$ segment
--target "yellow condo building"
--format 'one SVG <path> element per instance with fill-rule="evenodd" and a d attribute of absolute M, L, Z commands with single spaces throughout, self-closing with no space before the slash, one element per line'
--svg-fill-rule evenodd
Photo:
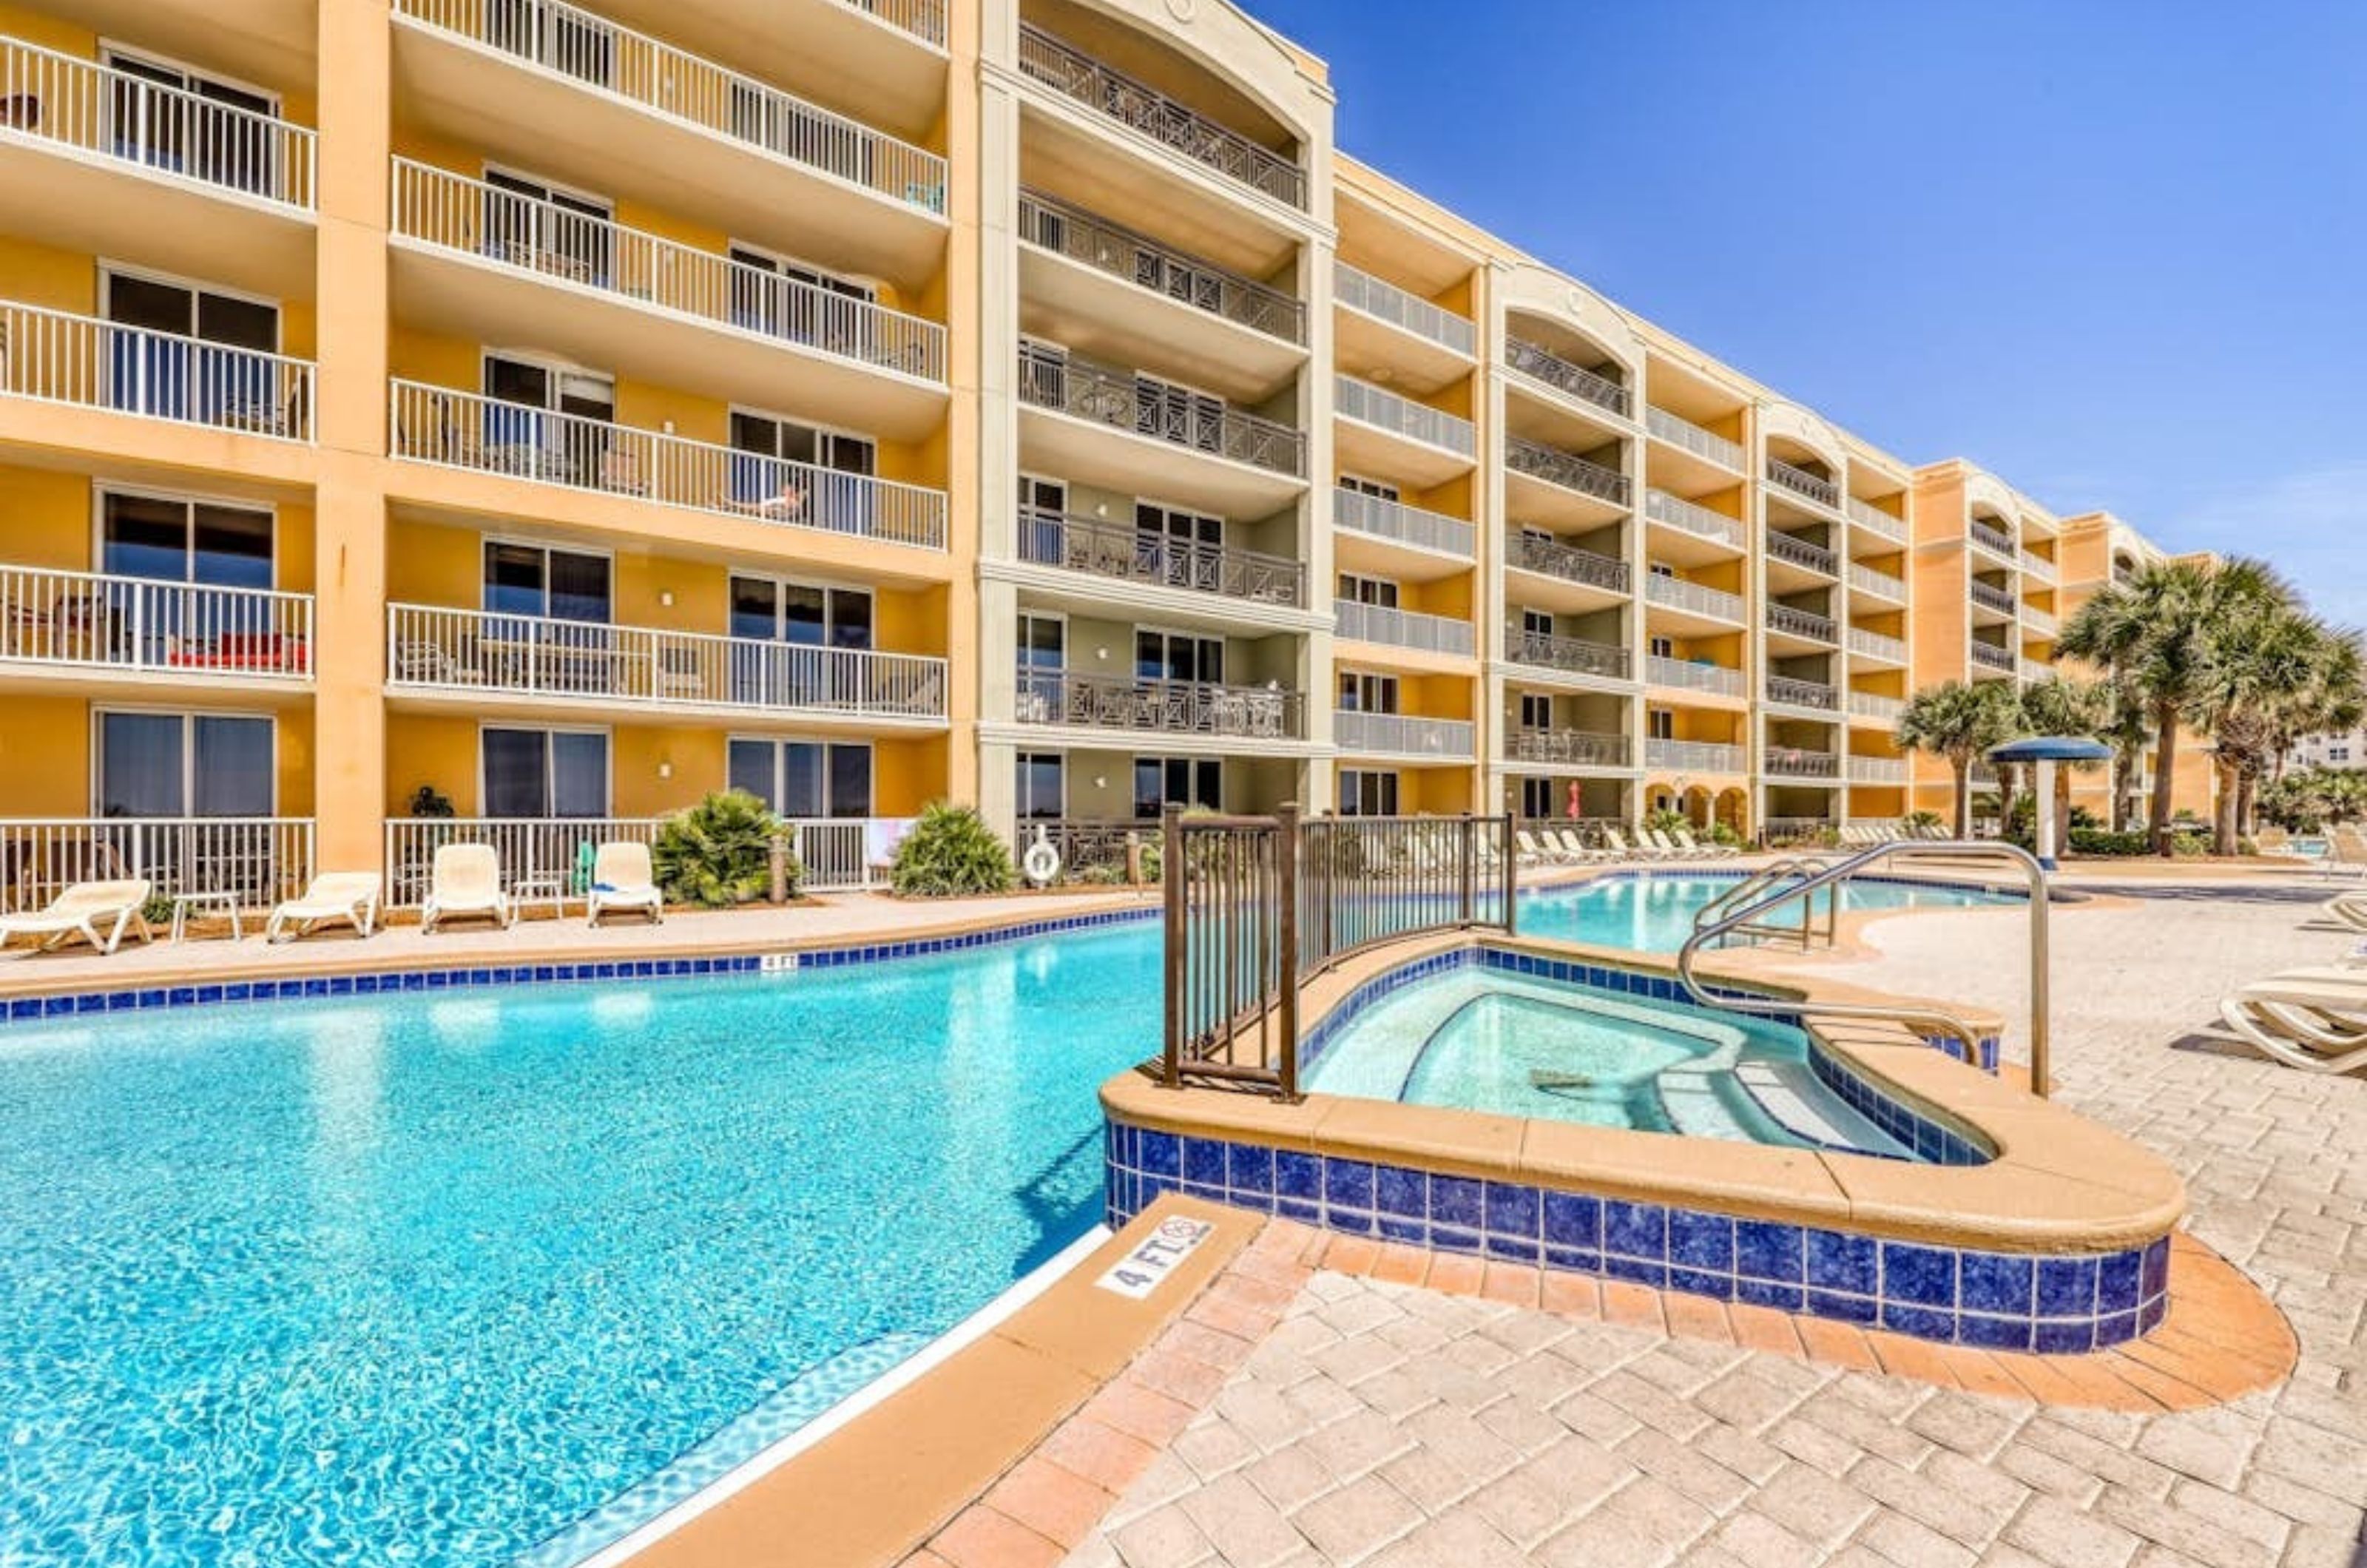
<path fill-rule="evenodd" d="M 949 796 L 1090 860 L 1165 804 L 1626 819 L 1665 805 L 1758 835 L 1939 807 L 1946 781 L 1890 744 L 1903 696 L 1941 677 L 2022 681 L 2047 668 L 2061 618 L 2152 546 L 2110 515 L 2061 519 L 1969 464 L 1901 462 L 1336 151 L 1323 65 L 1219 0 L 51 0 L 0 9 L 0 905 L 30 903 L 104 863 L 262 898 L 319 869 L 383 868 L 395 903 L 416 897 L 426 847 L 458 818 L 500 844 L 514 879 L 565 878 L 579 846 L 738 784 L 789 817 L 821 884 L 862 882 L 889 821 Z"/>

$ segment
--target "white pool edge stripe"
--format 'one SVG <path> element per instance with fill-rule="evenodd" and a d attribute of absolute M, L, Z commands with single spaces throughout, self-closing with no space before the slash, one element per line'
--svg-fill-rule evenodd
<path fill-rule="evenodd" d="M 955 1354 L 985 1337 L 1077 1267 L 1114 1235 L 1105 1224 L 1098 1224 L 913 1355 L 812 1421 L 759 1452 L 720 1478 L 606 1546 L 578 1562 L 574 1568 L 615 1568 L 732 1497 L 945 1363 Z"/>

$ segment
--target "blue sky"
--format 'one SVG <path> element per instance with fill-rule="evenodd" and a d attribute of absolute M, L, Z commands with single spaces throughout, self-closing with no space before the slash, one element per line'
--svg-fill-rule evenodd
<path fill-rule="evenodd" d="M 1911 462 L 1961 454 L 2062 513 L 2108 507 L 2166 545 L 2269 555 L 2327 613 L 2367 626 L 2367 0 L 2202 5 L 2178 0 L 1247 0 L 1254 14 L 1330 60 L 1343 148 Z"/>

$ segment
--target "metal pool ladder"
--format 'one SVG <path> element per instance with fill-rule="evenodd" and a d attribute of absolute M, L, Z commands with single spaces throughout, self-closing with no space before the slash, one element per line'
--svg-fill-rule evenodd
<path fill-rule="evenodd" d="M 2027 885 L 2030 917 L 2030 1047 L 2032 1091 L 2044 1098 L 2050 1077 L 2048 908 L 2045 873 L 2034 857 L 2016 846 L 1998 840 L 1897 840 L 1874 845 L 1834 863 L 1799 857 L 1767 867 L 1702 909 L 1677 958 L 1678 977 L 1697 1004 L 1717 1010 L 1759 1014 L 1808 1011 L 1817 1016 L 1876 1019 L 1936 1030 L 1962 1043 L 1967 1062 L 1979 1062 L 1979 1036 L 1974 1026 L 1954 1013 L 1936 1009 L 1829 1002 L 1804 1009 L 1796 1002 L 1710 990 L 1693 973 L 1698 951 L 1730 935 L 1790 934 L 1793 928 L 1771 924 L 1765 917 L 1795 900 L 1810 900 L 1818 890 L 1836 887 L 1876 863 L 1978 859 L 2003 863 L 2022 871 Z M 1798 931 L 1806 933 L 1808 919 L 1805 908 Z"/>

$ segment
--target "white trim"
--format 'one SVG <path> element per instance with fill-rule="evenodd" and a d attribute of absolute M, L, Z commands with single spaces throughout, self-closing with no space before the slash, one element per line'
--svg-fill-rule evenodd
<path fill-rule="evenodd" d="M 91 817 L 106 817 L 102 799 L 104 770 L 104 718 L 109 715 L 177 717 L 183 721 L 181 794 L 184 807 L 176 818 L 194 818 L 194 748 L 190 743 L 190 721 L 198 718 L 258 720 L 269 726 L 271 760 L 269 774 L 270 807 L 263 816 L 278 819 L 281 759 L 276 710 L 176 706 L 161 705 L 94 701 L 89 705 L 89 743 L 86 797 L 91 803 Z M 236 816 L 222 820 L 240 820 Z"/>

